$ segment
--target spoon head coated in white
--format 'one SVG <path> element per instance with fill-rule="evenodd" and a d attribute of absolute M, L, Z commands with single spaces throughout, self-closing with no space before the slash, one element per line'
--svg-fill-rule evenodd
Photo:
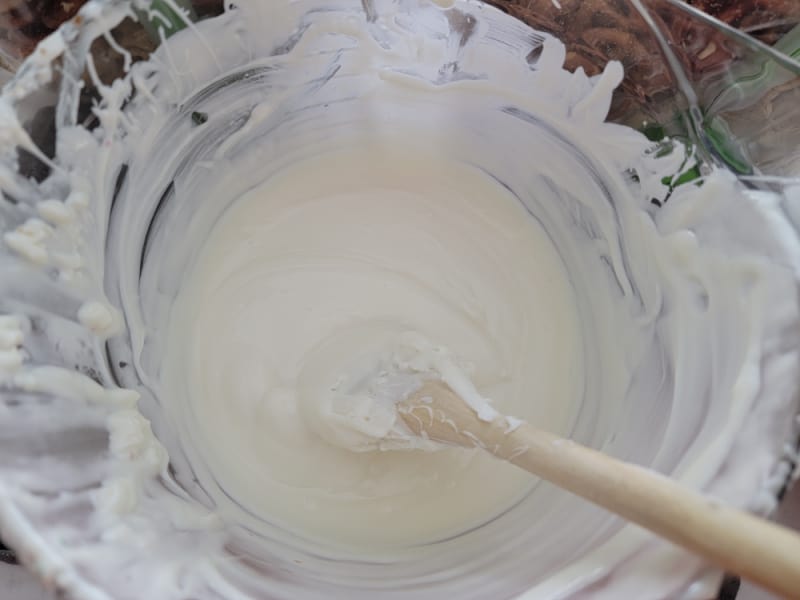
<path fill-rule="evenodd" d="M 419 388 L 432 374 L 410 368 L 408 358 L 414 356 L 413 348 L 405 342 L 405 337 L 388 326 L 378 323 L 342 330 L 331 336 L 311 353 L 300 376 L 300 408 L 302 416 L 316 434 L 333 445 L 357 452 L 381 450 L 437 450 L 438 446 L 413 434 L 397 414 L 397 403 Z"/>

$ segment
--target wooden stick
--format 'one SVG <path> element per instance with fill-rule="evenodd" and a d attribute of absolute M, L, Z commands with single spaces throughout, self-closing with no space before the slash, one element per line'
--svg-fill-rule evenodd
<path fill-rule="evenodd" d="M 800 535 L 754 515 L 730 507 L 687 488 L 667 477 L 645 468 L 618 460 L 572 441 L 538 429 L 526 423 L 507 433 L 508 425 L 503 418 L 490 423 L 479 420 L 475 412 L 447 386 L 440 382 L 429 382 L 398 405 L 399 415 L 415 433 L 441 442 L 468 447 L 479 447 L 655 533 L 725 569 L 787 598 L 800 599 Z"/>

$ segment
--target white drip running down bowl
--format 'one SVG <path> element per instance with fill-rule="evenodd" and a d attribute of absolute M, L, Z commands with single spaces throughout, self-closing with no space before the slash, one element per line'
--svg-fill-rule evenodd
<path fill-rule="evenodd" d="M 394 122 L 440 129 L 461 161 L 478 166 L 508 187 L 547 228 L 570 227 L 576 240 L 553 239 L 566 264 L 590 275 L 572 280 L 585 326 L 586 393 L 570 430 L 582 442 L 668 473 L 736 505 L 769 511 L 786 480 L 794 457 L 798 326 L 796 217 L 800 208 L 800 183 L 789 179 L 718 178 L 713 185 L 739 203 L 709 202 L 695 234 L 704 244 L 736 239 L 730 260 L 749 252 L 770 264 L 762 297 L 728 308 L 744 321 L 757 314 L 760 344 L 750 345 L 745 333 L 726 327 L 732 316 L 711 311 L 687 331 L 689 356 L 673 361 L 668 296 L 626 258 L 640 248 L 622 209 L 634 205 L 653 222 L 682 222 L 670 209 L 695 188 L 663 189 L 655 204 L 647 169 L 671 161 L 679 170 L 686 155 L 680 144 L 655 146 L 638 135 L 608 163 L 587 154 L 587 134 L 603 131 L 602 115 L 591 113 L 572 130 L 555 129 L 545 116 L 557 109 L 570 119 L 593 93 L 609 101 L 616 68 L 593 80 L 561 71 L 563 46 L 495 9 L 475 1 L 377 0 L 241 2 L 216 19 L 191 24 L 113 85 L 92 73 L 82 80 L 89 43 L 132 13 L 127 2 L 109 0 L 90 3 L 30 58 L 3 92 L 0 107 L 2 218 L 6 242 L 0 253 L 0 364 L 3 374 L 0 438 L 0 534 L 48 585 L 77 598 L 409 598 L 563 597 L 619 598 L 632 596 L 701 598 L 713 595 L 721 577 L 700 562 L 547 485 L 537 485 L 517 506 L 454 538 L 368 557 L 335 558 L 325 545 L 315 544 L 241 509 L 233 522 L 216 514 L 225 496 L 193 445 L 190 424 L 173 420 L 169 399 L 158 394 L 163 327 L 184 270 L 197 250 L 183 239 L 202 239 L 225 208 L 241 193 L 299 157 L 336 148 L 343 135 L 366 135 Z M 499 56 L 509 65 L 501 84 L 519 94 L 461 104 L 450 90 L 480 80 Z M 569 182 L 546 185 L 531 171 L 531 155 L 590 174 L 592 197 L 573 196 Z M 607 313 L 646 333 L 625 361 L 598 350 L 597 343 L 613 324 L 597 316 Z M 219 189 L 208 162 L 255 147 L 259 154 L 233 189 Z M 375 73 L 418 84 L 400 100 L 358 94 L 375 83 Z M 545 84 L 554 76 L 574 84 L 572 105 Z M 602 257 L 581 256 L 576 243 L 590 238 L 608 251 Z M 615 382 L 604 376 L 620 362 L 632 367 L 630 377 Z M 432 51 L 410 57 L 399 50 L 411 39 Z M 191 200 L 215 189 L 219 202 L 198 207 Z M 49 124 L 57 128 L 55 153 L 44 147 Z M 98 104 L 88 108 L 79 96 L 94 86 Z M 700 152 L 696 157 L 707 175 L 714 160 Z M 487 152 L 501 137 L 505 153 Z M 688 375 L 703 383 L 685 390 Z M 757 360 L 744 352 L 757 346 Z"/>

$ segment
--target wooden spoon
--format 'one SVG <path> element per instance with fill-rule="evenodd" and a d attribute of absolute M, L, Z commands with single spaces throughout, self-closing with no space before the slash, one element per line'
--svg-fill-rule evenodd
<path fill-rule="evenodd" d="M 637 524 L 733 573 L 737 574 L 787 598 L 800 598 L 800 535 L 754 515 L 724 505 L 718 501 L 691 490 L 661 474 L 614 458 L 524 423 L 511 432 L 504 418 L 490 423 L 479 420 L 475 412 L 443 382 L 428 382 L 398 405 L 399 415 L 415 434 L 445 443 L 466 447 L 481 447 L 490 453 Z"/>

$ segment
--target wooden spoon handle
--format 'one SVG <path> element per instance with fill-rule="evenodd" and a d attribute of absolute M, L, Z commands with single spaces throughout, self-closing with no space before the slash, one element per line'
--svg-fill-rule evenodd
<path fill-rule="evenodd" d="M 487 430 L 479 435 L 489 451 L 506 460 L 704 557 L 730 572 L 737 574 L 787 598 L 800 598 L 800 534 L 740 510 L 729 507 L 689 489 L 666 477 L 650 470 L 615 459 L 597 451 L 525 424 L 506 435 L 499 426 L 487 424 Z"/>
<path fill-rule="evenodd" d="M 398 413 L 412 432 L 442 442 L 469 447 L 480 446 L 487 451 L 633 522 L 701 556 L 731 572 L 737 574 L 787 598 L 800 599 L 800 534 L 750 514 L 724 505 L 651 470 L 615 459 L 602 453 L 524 423 L 510 431 L 507 420 L 499 417 L 492 422 L 479 420 L 474 409 L 443 382 L 428 382 L 398 405 Z"/>

